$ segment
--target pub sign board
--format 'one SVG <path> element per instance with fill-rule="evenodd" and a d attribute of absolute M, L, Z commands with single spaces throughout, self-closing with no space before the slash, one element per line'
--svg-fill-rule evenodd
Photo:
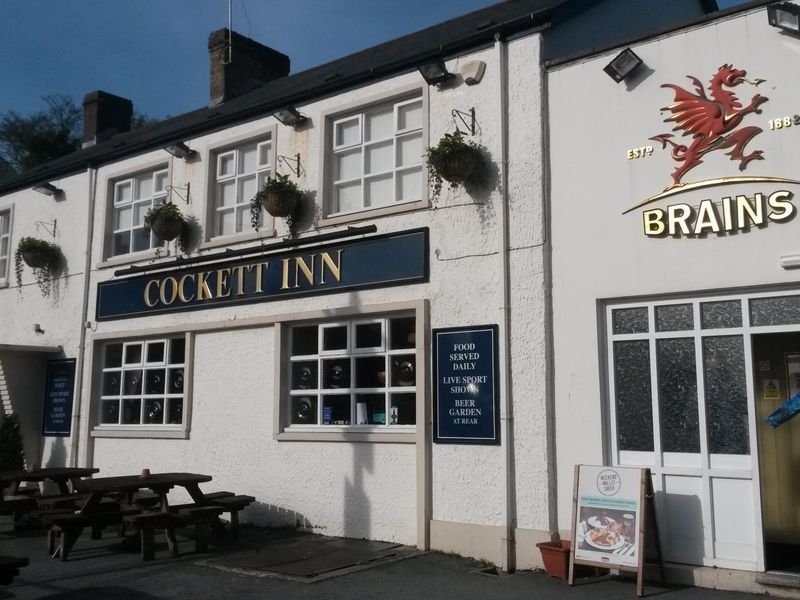
<path fill-rule="evenodd" d="M 498 325 L 475 326 L 437 329 L 433 330 L 434 380 L 434 442 L 454 444 L 500 445 L 499 423 L 499 403 L 497 357 Z"/>
<path fill-rule="evenodd" d="M 97 321 L 211 308 L 362 289 L 427 282 L 429 277 L 428 262 L 429 248 L 427 227 L 331 244 L 320 245 L 290 252 L 273 253 L 255 258 L 240 259 L 153 273 L 98 283 L 96 317 Z"/>
<path fill-rule="evenodd" d="M 42 435 L 47 436 L 70 436 L 75 375 L 75 359 L 63 359 L 61 360 L 48 360 L 47 364 Z"/>

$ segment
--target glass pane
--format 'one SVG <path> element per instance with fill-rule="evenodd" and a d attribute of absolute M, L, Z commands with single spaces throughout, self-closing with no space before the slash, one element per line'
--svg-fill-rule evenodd
<path fill-rule="evenodd" d="M 697 402 L 697 387 L 694 337 L 679 339 L 661 339 L 656 341 L 658 382 L 662 452 L 696 453 L 700 451 L 699 422 Z"/>
<path fill-rule="evenodd" d="M 406 425 L 412 425 L 416 424 L 416 396 L 412 393 L 403 393 L 399 394 L 391 394 L 390 401 L 390 413 L 389 424 Z"/>
<path fill-rule="evenodd" d="M 422 134 L 415 134 L 408 136 L 403 136 L 397 139 L 397 167 L 408 166 L 421 164 L 423 155 Z"/>
<path fill-rule="evenodd" d="M 335 180 L 346 180 L 360 178 L 362 174 L 362 161 L 361 148 L 356 150 L 340 153 L 336 155 L 336 163 L 337 167 L 336 171 Z"/>
<path fill-rule="evenodd" d="M 684 331 L 694 329 L 693 309 L 691 304 L 682 304 L 680 305 L 673 305 L 657 306 L 655 310 L 656 330 L 660 332 L 671 331 Z"/>
<path fill-rule="evenodd" d="M 5 237 L 0 238 L 0 256 L 8 256 L 9 239 L 7 236 Z"/>
<path fill-rule="evenodd" d="M 415 317 L 403 317 L 401 318 L 395 318 L 391 319 L 389 324 L 390 332 L 390 349 L 399 349 L 414 348 L 416 344 L 415 321 Z"/>
<path fill-rule="evenodd" d="M 241 148 L 239 151 L 239 174 L 247 174 L 256 172 L 257 160 L 257 152 L 256 145 L 254 144 Z"/>
<path fill-rule="evenodd" d="M 182 422 L 183 399 L 179 398 L 170 398 L 168 401 L 168 406 L 167 423 L 172 424 L 181 424 Z"/>
<path fill-rule="evenodd" d="M 106 346 L 104 367 L 119 367 L 122 363 L 122 344 L 110 344 Z"/>
<path fill-rule="evenodd" d="M 346 357 L 345 358 L 329 359 L 323 360 L 323 387 L 327 389 L 342 388 L 349 388 L 351 379 L 351 366 L 350 359 Z"/>
<path fill-rule="evenodd" d="M 393 141 L 391 141 L 365 147 L 365 174 L 381 173 L 393 170 L 394 164 L 394 146 Z"/>
<path fill-rule="evenodd" d="M 356 387 L 361 388 L 386 387 L 386 365 L 384 356 L 371 356 L 369 357 L 359 357 L 355 359 L 356 367 Z"/>
<path fill-rule="evenodd" d="M 226 235 L 235 233 L 235 209 L 229 209 L 227 210 L 218 212 L 218 235 Z"/>
<path fill-rule="evenodd" d="M 415 362 L 417 358 L 412 353 L 411 355 L 391 356 L 391 386 L 399 386 L 403 387 L 414 386 L 416 382 Z"/>
<path fill-rule="evenodd" d="M 612 310 L 613 328 L 613 334 L 621 334 L 644 333 L 648 332 L 648 312 L 646 307 L 638 307 L 636 308 L 616 309 Z"/>
<path fill-rule="evenodd" d="M 249 203 L 250 199 L 254 197 L 257 191 L 257 182 L 255 176 L 239 179 L 239 188 L 238 203 Z"/>
<path fill-rule="evenodd" d="M 707 302 L 701 303 L 701 325 L 703 329 L 726 328 L 742 327 L 742 315 L 741 302 L 737 300 L 735 301 L 729 301 Z"/>
<path fill-rule="evenodd" d="M 291 369 L 292 373 L 291 384 L 292 389 L 316 389 L 318 386 L 318 366 L 317 361 L 303 361 L 299 362 L 293 362 Z"/>
<path fill-rule="evenodd" d="M 229 154 L 220 155 L 218 161 L 218 166 L 217 177 L 223 177 L 233 175 L 234 171 L 234 153 L 227 153 Z"/>
<path fill-rule="evenodd" d="M 119 424 L 119 400 L 105 400 L 102 402 L 101 417 L 101 423 L 106 424 Z"/>
<path fill-rule="evenodd" d="M 151 247 L 150 243 L 151 239 L 150 233 L 147 229 L 143 228 L 137 228 L 132 230 L 133 246 L 133 251 L 135 252 L 147 250 Z"/>
<path fill-rule="evenodd" d="M 317 410 L 318 400 L 317 396 L 295 396 L 291 398 L 291 424 L 317 424 L 318 420 L 317 415 Z"/>
<path fill-rule="evenodd" d="M 123 395 L 139 395 L 142 391 L 142 370 L 129 370 L 124 372 L 123 383 Z"/>
<path fill-rule="evenodd" d="M 358 144 L 361 142 L 360 127 L 360 123 L 357 117 L 349 120 L 337 123 L 335 126 L 335 141 L 334 143 L 336 147 L 347 146 Z"/>
<path fill-rule="evenodd" d="M 3 213 L 5 214 L 0 214 L 0 235 L 8 234 L 9 231 L 10 219 L 7 213 Z"/>
<path fill-rule="evenodd" d="M 365 180 L 365 207 L 374 207 L 381 206 L 393 203 L 394 199 L 393 188 L 393 176 L 390 174 L 381 177 Z"/>
<path fill-rule="evenodd" d="M 131 206 L 127 206 L 123 208 L 114 209 L 114 229 L 117 230 L 130 229 L 131 225 L 132 211 Z"/>
<path fill-rule="evenodd" d="M 155 183 L 154 184 L 154 193 L 159 193 L 164 192 L 167 184 L 167 171 L 159 171 L 154 176 Z"/>
<path fill-rule="evenodd" d="M 638 341 L 614 342 L 614 370 L 616 401 L 616 420 L 618 445 L 620 451 L 654 451 L 649 342 L 645 340 Z"/>
<path fill-rule="evenodd" d="M 147 357 L 146 361 L 149 363 L 162 363 L 164 360 L 164 354 L 165 346 L 164 342 L 154 342 L 147 344 Z"/>
<path fill-rule="evenodd" d="M 355 326 L 355 347 L 359 349 L 368 348 L 382 348 L 382 322 L 375 322 L 373 323 L 360 323 Z"/>
<path fill-rule="evenodd" d="M 135 199 L 150 198 L 153 196 L 153 178 L 152 173 L 148 173 L 136 177 L 136 192 Z"/>
<path fill-rule="evenodd" d="M 164 399 L 147 399 L 145 402 L 145 406 L 144 423 L 153 424 L 151 423 L 163 424 L 164 420 Z"/>
<path fill-rule="evenodd" d="M 117 255 L 126 254 L 130 252 L 130 234 L 127 230 L 126 232 L 118 233 L 113 235 L 113 255 Z"/>
<path fill-rule="evenodd" d="M 317 354 L 318 348 L 318 328 L 315 324 L 310 326 L 300 326 L 292 328 L 292 356 Z"/>
<path fill-rule="evenodd" d="M 130 181 L 115 186 L 115 204 L 125 203 L 131 201 L 132 193 L 132 185 Z"/>
<path fill-rule="evenodd" d="M 329 327 L 323 328 L 323 350 L 327 351 L 336 350 L 347 350 L 347 340 L 348 328 L 345 324 L 341 326 Z"/>
<path fill-rule="evenodd" d="M 134 364 L 139 364 L 142 360 L 142 344 L 133 344 L 125 347 L 125 365 Z"/>
<path fill-rule="evenodd" d="M 396 176 L 398 187 L 396 200 L 400 202 L 406 202 L 419 200 L 422 196 L 422 172 L 420 168 L 407 171 L 398 172 Z"/>
<path fill-rule="evenodd" d="M 259 167 L 263 167 L 271 163 L 271 143 L 270 142 L 259 144 L 258 149 L 258 163 Z"/>
<path fill-rule="evenodd" d="M 417 102 L 408 104 L 398 107 L 398 130 L 418 129 L 422 129 L 422 105 L 421 100 Z"/>
<path fill-rule="evenodd" d="M 235 182 L 231 181 L 218 186 L 218 206 L 227 206 L 229 207 L 234 205 L 236 201 L 236 191 Z"/>
<path fill-rule="evenodd" d="M 139 424 L 141 421 L 141 399 L 127 399 L 123 401 L 122 424 Z"/>
<path fill-rule="evenodd" d="M 169 369 L 169 382 L 168 393 L 173 394 L 182 394 L 184 390 L 184 368 Z"/>
<path fill-rule="evenodd" d="M 372 141 L 384 139 L 392 137 L 394 132 L 393 127 L 393 123 L 394 117 L 393 108 L 390 107 L 386 110 L 365 115 L 365 141 Z"/>
<path fill-rule="evenodd" d="M 121 387 L 120 388 L 121 378 L 121 374 L 118 370 L 113 372 L 107 372 L 103 373 L 102 395 L 109 396 L 116 396 L 120 395 Z"/>
<path fill-rule="evenodd" d="M 362 202 L 361 183 L 358 182 L 350 184 L 336 186 L 336 205 L 335 212 L 342 212 L 358 210 L 362 208 Z"/>
<path fill-rule="evenodd" d="M 146 215 L 152 205 L 150 202 L 143 202 L 141 203 L 136 203 L 133 207 L 133 221 L 132 226 L 143 227 L 145 218 Z"/>
<path fill-rule="evenodd" d="M 7 259 L 2 255 L 4 254 L 0 253 L 0 280 L 4 279 L 6 278 L 7 268 Z M 0 245 L 2 245 L 1 242 Z"/>
<path fill-rule="evenodd" d="M 786 296 L 784 297 L 764 298 L 754 299 L 750 300 L 750 317 L 752 326 L 782 325 L 785 324 L 796 324 L 800 323 L 800 296 Z"/>
<path fill-rule="evenodd" d="M 386 402 L 384 394 L 357 394 L 356 400 L 357 424 L 386 425 Z"/>
<path fill-rule="evenodd" d="M 169 360 L 170 364 L 183 364 L 185 359 L 185 338 L 176 338 L 171 340 L 170 341 L 170 358 Z"/>
<path fill-rule="evenodd" d="M 235 217 L 236 218 L 235 225 L 236 227 L 235 232 L 241 232 L 245 230 L 245 224 L 249 225 L 249 221 L 250 215 L 249 206 L 243 205 L 236 208 Z"/>
<path fill-rule="evenodd" d="M 165 390 L 166 376 L 166 369 L 156 369 L 154 370 L 147 370 L 146 373 L 145 394 L 151 395 L 158 394 L 163 394 Z"/>
<path fill-rule="evenodd" d="M 323 396 L 322 417 L 322 425 L 351 425 L 351 415 L 350 394 L 345 395 L 329 395 Z"/>
<path fill-rule="evenodd" d="M 747 392 L 743 338 L 740 336 L 710 337 L 703 339 L 705 400 L 707 407 L 707 418 L 709 452 L 713 454 L 749 454 L 749 434 Z"/>

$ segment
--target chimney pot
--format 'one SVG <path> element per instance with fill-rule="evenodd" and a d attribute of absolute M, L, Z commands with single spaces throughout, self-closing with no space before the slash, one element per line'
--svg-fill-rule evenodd
<path fill-rule="evenodd" d="M 98 90 L 85 95 L 83 102 L 84 120 L 84 135 L 82 147 L 88 147 L 107 139 L 116 134 L 130 131 L 133 108 L 131 100 Z"/>

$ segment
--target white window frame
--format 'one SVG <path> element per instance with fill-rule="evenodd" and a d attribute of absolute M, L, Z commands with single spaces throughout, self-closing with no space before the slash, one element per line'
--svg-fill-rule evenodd
<path fill-rule="evenodd" d="M 13 205 L 6 208 L 0 209 L 0 265 L 5 261 L 5 269 L 0 267 L 0 288 L 7 287 L 9 284 L 13 252 L 12 253 L 11 247 L 13 216 Z M 3 254 L 3 246 L 5 242 L 6 252 Z M 2 233 L 5 227 L 6 232 Z"/>
<path fill-rule="evenodd" d="M 240 181 L 252 175 L 256 176 L 256 191 L 260 190 L 267 176 L 274 176 L 277 158 L 277 127 L 271 127 L 256 136 L 250 134 L 238 138 L 234 141 L 227 140 L 224 144 L 211 149 L 210 172 L 209 176 L 210 190 L 207 214 L 209 223 L 207 237 L 209 245 L 250 238 L 261 237 L 265 234 L 274 235 L 274 219 L 262 209 L 259 233 L 252 229 L 250 222 L 250 198 L 240 197 Z M 240 149 L 255 144 L 256 148 L 256 171 L 239 174 Z M 242 213 L 241 230 L 227 233 L 220 233 L 221 221 L 220 214 L 233 211 L 235 228 L 237 221 L 237 211 Z M 233 206 L 219 206 L 221 185 L 234 184 L 235 196 Z M 233 172 L 220 176 L 218 171 L 223 156 L 233 156 Z M 268 146 L 266 152 L 261 150 Z"/>
<path fill-rule="evenodd" d="M 170 170 L 168 164 L 161 163 L 156 166 L 111 179 L 109 185 L 107 253 L 107 260 L 118 261 L 127 257 L 138 257 L 146 253 L 152 253 L 160 246 L 151 231 L 149 234 L 148 248 L 133 250 L 134 231 L 144 229 L 143 219 L 148 209 L 165 203 L 169 197 L 168 188 L 170 184 Z M 152 192 L 147 198 L 136 197 L 138 180 L 149 174 L 151 179 Z M 128 252 L 115 253 L 115 237 L 126 232 L 128 233 Z M 130 224 L 126 227 L 117 228 L 117 216 L 119 212 L 126 209 L 130 211 Z M 119 200 L 118 191 L 125 186 L 130 186 L 130 199 L 124 202 Z M 142 221 L 139 225 L 133 221 L 138 207 L 142 212 Z M 159 181 L 164 182 L 161 188 L 156 187 Z"/>
<path fill-rule="evenodd" d="M 429 207 L 427 172 L 422 155 L 428 144 L 428 86 L 413 85 L 402 89 L 354 103 L 323 113 L 322 117 L 325 124 L 321 146 L 324 150 L 321 154 L 321 171 L 324 175 L 322 206 L 323 217 L 320 221 L 320 225 L 332 225 Z M 365 141 L 366 115 L 379 108 L 387 108 L 392 104 L 393 131 L 391 136 L 377 140 Z M 392 144 L 393 165 L 390 170 L 366 174 L 366 148 L 380 144 L 386 144 L 389 140 Z M 391 175 L 393 200 L 386 204 L 367 207 L 365 182 Z M 346 211 L 336 210 L 337 185 L 356 182 L 360 185 L 361 207 Z M 353 151 L 359 149 L 361 164 L 361 175 L 355 178 L 337 179 L 337 156 Z M 398 166 L 399 139 L 421 135 L 421 155 L 419 161 L 412 164 Z M 421 103 L 422 123 L 419 129 L 398 129 L 399 108 L 417 102 Z M 410 171 L 419 171 L 419 192 L 414 198 L 401 201 L 397 199 L 399 186 L 398 175 Z M 336 129 L 338 125 L 355 119 L 359 125 L 359 142 L 351 144 L 336 144 Z"/>
<path fill-rule="evenodd" d="M 175 332 L 153 337 L 132 336 L 115 338 L 113 334 L 97 337 L 93 362 L 94 410 L 94 426 L 91 432 L 91 437 L 188 438 L 191 416 L 192 380 L 193 366 L 194 336 L 190 333 Z M 164 401 L 161 408 L 165 422 L 168 411 L 168 405 L 171 400 L 182 399 L 182 420 L 181 424 L 163 423 L 144 423 L 144 413 L 147 399 Z M 167 374 L 164 392 L 157 394 L 146 394 L 146 373 L 147 367 L 158 369 L 163 368 Z M 123 404 L 126 398 L 140 400 L 140 423 L 122 424 L 123 412 Z M 139 394 L 128 395 L 124 394 L 125 371 L 142 370 L 141 390 Z M 120 393 L 108 395 L 103 394 L 104 373 L 120 372 Z M 106 367 L 105 362 L 105 353 L 108 346 L 122 344 L 123 352 L 120 367 Z M 184 339 L 184 363 L 170 363 L 169 350 L 169 340 Z M 170 369 L 183 369 L 183 394 L 169 393 Z M 102 415 L 104 403 L 118 401 L 118 423 L 102 423 Z M 147 362 L 147 347 L 157 343 L 165 343 L 163 360 L 151 363 Z M 127 348 L 140 345 L 142 354 L 138 363 L 125 363 L 125 355 Z"/>

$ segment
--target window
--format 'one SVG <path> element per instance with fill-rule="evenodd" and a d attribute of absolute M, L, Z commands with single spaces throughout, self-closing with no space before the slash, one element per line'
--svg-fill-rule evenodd
<path fill-rule="evenodd" d="M 421 97 L 376 105 L 332 121 L 330 140 L 332 154 L 329 216 L 422 200 L 423 192 L 422 166 L 423 146 L 423 105 Z"/>
<path fill-rule="evenodd" d="M 171 425 L 182 425 L 184 418 L 184 383 L 186 363 L 186 345 L 184 336 L 175 338 L 112 342 L 105 345 L 102 352 L 102 371 L 99 421 L 101 425 L 148 426 Z"/>
<path fill-rule="evenodd" d="M 250 201 L 262 186 L 268 176 L 273 173 L 273 151 L 272 136 L 268 135 L 266 140 L 248 142 L 233 148 L 224 149 L 216 154 L 215 178 L 216 189 L 213 219 L 215 236 L 223 236 L 247 231 L 250 226 Z M 264 217 L 262 212 L 262 222 Z"/>
<path fill-rule="evenodd" d="M 306 426 L 329 427 L 356 427 L 375 429 L 398 429 L 416 424 L 416 318 L 412 315 L 394 316 L 332 322 L 294 325 L 289 328 L 289 363 L 287 367 L 289 426 L 294 427 Z"/>
<path fill-rule="evenodd" d="M 4 210 L 0 212 L 0 284 L 5 284 L 8 279 L 8 273 L 10 258 L 10 234 L 11 214 L 11 210 Z"/>
<path fill-rule="evenodd" d="M 160 168 L 141 173 L 132 177 L 116 181 L 113 186 L 113 213 L 112 256 L 116 256 L 148 250 L 156 246 L 156 242 L 151 232 L 146 229 L 144 223 L 145 216 L 150 208 L 165 203 L 167 196 L 168 169 Z"/>

